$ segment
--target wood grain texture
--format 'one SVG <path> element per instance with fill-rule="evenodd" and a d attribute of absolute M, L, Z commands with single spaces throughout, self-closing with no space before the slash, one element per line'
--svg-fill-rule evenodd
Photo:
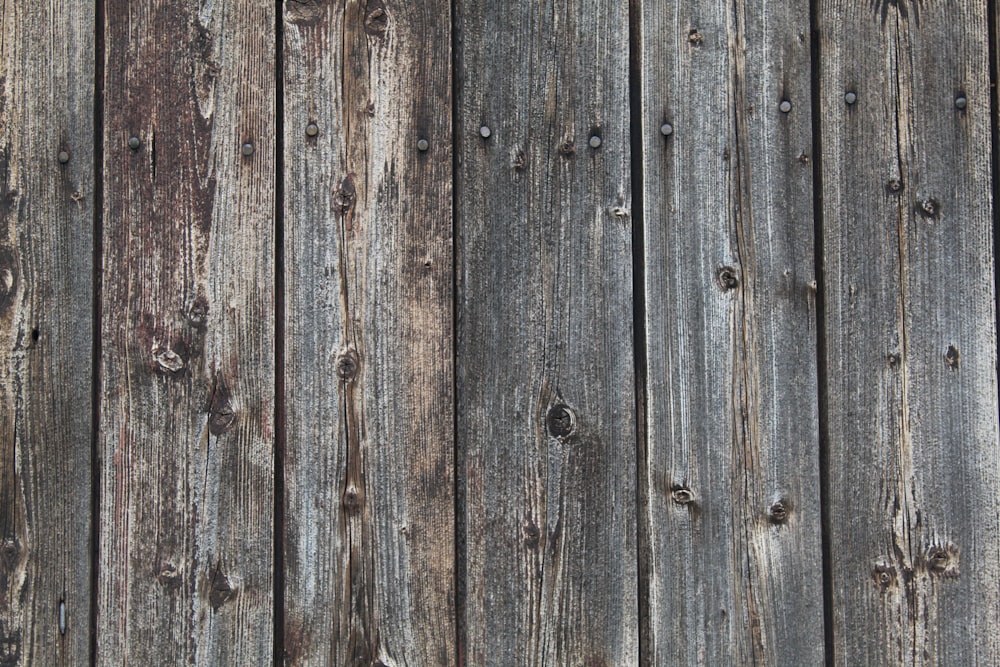
<path fill-rule="evenodd" d="M 108 0 L 104 30 L 106 41 L 102 341 L 99 449 L 101 460 L 100 565 L 97 655 L 99 664 L 148 665 L 169 662 L 204 665 L 262 665 L 272 653 L 272 567 L 274 360 L 274 289 L 275 17 L 273 4 L 262 0 L 229 0 L 216 3 Z"/>
<path fill-rule="evenodd" d="M 829 490 L 834 662 L 839 665 L 878 664 L 1000 664 L 1000 607 L 996 599 L 1000 570 L 998 420 L 990 162 L 990 112 L 986 1 L 871 2 L 823 0 L 818 3 L 821 65 L 823 205 L 829 432 Z M 854 105 L 845 103 L 846 91 L 857 95 Z"/>
<path fill-rule="evenodd" d="M 635 486 L 636 445 L 632 323 L 632 250 L 628 78 L 628 6 L 623 2 L 561 0 L 545 4 L 461 0 L 457 6 L 457 219 L 459 264 L 457 372 L 458 436 L 464 459 L 459 489 L 463 489 L 465 619 L 463 656 L 469 665 L 637 665 L 638 645 Z"/>
<path fill-rule="evenodd" d="M 0 665 L 77 665 L 88 661 L 90 633 L 90 570 L 92 274 L 94 182 L 93 133 L 94 33 L 93 2 L 77 0 L 61 3 L 5 3 L 0 13 L 0 369 Z"/>
<path fill-rule="evenodd" d="M 639 2 L 647 357 L 647 439 L 642 522 L 648 547 L 649 637 L 644 660 L 651 665 L 822 664 L 823 627 L 813 224 L 809 19 L 807 3 L 761 3 L 738 0 L 701 0 L 691 3 Z"/>
<path fill-rule="evenodd" d="M 294 665 L 450 665 L 456 662 L 454 582 L 454 410 L 452 356 L 452 305 L 453 291 L 450 4 L 439 0 L 421 3 L 348 0 L 344 2 L 284 3 L 285 138 L 286 419 L 286 661 Z"/>

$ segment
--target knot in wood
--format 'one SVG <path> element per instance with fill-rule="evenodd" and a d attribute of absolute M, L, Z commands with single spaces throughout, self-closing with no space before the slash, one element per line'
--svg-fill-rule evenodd
<path fill-rule="evenodd" d="M 726 291 L 735 289 L 739 287 L 739 281 L 738 272 L 736 268 L 730 266 L 726 266 L 719 269 L 717 277 L 718 283 L 722 289 Z"/>
<path fill-rule="evenodd" d="M 926 565 L 928 572 L 939 576 L 950 577 L 957 577 L 959 573 L 959 559 L 958 550 L 952 545 L 944 546 L 933 546 L 928 549 L 925 558 Z"/>
<path fill-rule="evenodd" d="M 170 589 L 174 589 L 179 588 L 182 583 L 180 573 L 172 563 L 165 562 L 161 564 L 160 569 L 157 575 L 157 579 L 161 584 Z"/>
<path fill-rule="evenodd" d="M 352 349 L 345 349 L 338 354 L 335 362 L 336 372 L 339 378 L 345 381 L 351 381 L 357 376 L 359 365 L 359 361 L 357 353 Z"/>
<path fill-rule="evenodd" d="M 352 208 L 356 200 L 356 190 L 351 176 L 347 176 L 334 192 L 333 199 L 333 205 L 335 210 L 342 215 L 348 213 Z"/>
<path fill-rule="evenodd" d="M 769 509 L 769 516 L 772 523 L 783 523 L 787 520 L 789 513 L 789 504 L 784 499 L 773 502 Z"/>
<path fill-rule="evenodd" d="M 369 4 L 368 11 L 364 19 L 364 24 L 366 33 L 372 36 L 383 37 L 388 27 L 389 16 L 384 6 L 381 2 Z"/>
<path fill-rule="evenodd" d="M 575 154 L 576 150 L 575 144 L 572 139 L 565 139 L 561 144 L 558 151 L 562 156 L 566 157 L 570 157 Z"/>
<path fill-rule="evenodd" d="M 687 505 L 694 502 L 694 494 L 688 487 L 678 486 L 672 490 L 671 497 L 674 503 L 681 505 Z"/>
<path fill-rule="evenodd" d="M 930 220 L 936 219 L 940 213 L 940 204 L 935 198 L 927 198 L 918 203 L 916 209 L 919 215 Z"/>
<path fill-rule="evenodd" d="M 524 542 L 525 546 L 531 549 L 538 549 L 540 538 L 540 531 L 531 519 L 526 519 L 523 526 L 522 530 L 524 538 Z"/>
<path fill-rule="evenodd" d="M 360 509 L 361 505 L 361 497 L 356 486 L 352 485 L 345 490 L 343 501 L 343 506 L 348 512 L 353 513 Z"/>
<path fill-rule="evenodd" d="M 546 424 L 548 432 L 552 437 L 561 438 L 569 436 L 573 431 L 575 419 L 572 411 L 567 405 L 559 404 L 550 408 L 546 417 Z"/>
<path fill-rule="evenodd" d="M 236 596 L 233 587 L 227 576 L 218 567 L 212 575 L 209 597 L 209 601 L 214 611 L 218 611 L 221 606 Z"/>
<path fill-rule="evenodd" d="M 696 29 L 690 29 L 688 36 L 688 41 L 691 46 L 698 47 L 702 46 L 704 42 L 704 39 L 700 32 Z"/>
<path fill-rule="evenodd" d="M 185 362 L 183 358 L 174 350 L 157 345 L 153 347 L 152 354 L 159 368 L 164 372 L 173 374 L 178 372 L 184 368 Z"/>
<path fill-rule="evenodd" d="M 887 191 L 891 194 L 897 194 L 901 192 L 903 188 L 902 182 L 897 178 L 892 178 L 887 181 L 886 186 Z"/>

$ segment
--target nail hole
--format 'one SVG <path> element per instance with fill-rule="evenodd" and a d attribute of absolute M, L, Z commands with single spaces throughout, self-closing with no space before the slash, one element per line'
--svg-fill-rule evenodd
<path fill-rule="evenodd" d="M 950 345 L 948 348 L 945 356 L 948 366 L 954 370 L 958 370 L 960 363 L 960 354 L 958 349 L 954 345 Z"/>

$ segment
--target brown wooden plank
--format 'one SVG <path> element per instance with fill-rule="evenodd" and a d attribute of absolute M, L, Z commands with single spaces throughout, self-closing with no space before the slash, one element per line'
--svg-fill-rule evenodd
<path fill-rule="evenodd" d="M 231 0 L 212 3 L 108 0 L 104 29 L 106 38 L 103 273 L 100 448 L 101 462 L 100 567 L 97 656 L 100 664 L 152 665 L 170 662 L 205 665 L 261 665 L 272 653 L 273 400 L 275 71 L 274 4 L 263 0 Z"/>
<path fill-rule="evenodd" d="M 643 524 L 648 545 L 649 639 L 644 658 L 650 665 L 801 665 L 823 663 L 823 622 L 813 222 L 809 20 L 808 3 L 754 3 L 726 0 L 669 3 L 639 2 L 639 7 L 647 358 L 647 435 Z"/>
<path fill-rule="evenodd" d="M 996 598 L 1000 573 L 1000 479 L 990 165 L 990 110 L 986 1 L 862 2 L 842 0 L 819 0 L 825 286 L 829 412 L 829 498 L 834 652 L 835 664 L 1000 664 L 1000 607 Z"/>
<path fill-rule="evenodd" d="M 632 249 L 628 77 L 628 3 L 599 0 L 565 0 L 544 4 L 462 0 L 457 4 L 457 216 L 459 272 L 457 388 L 459 444 L 463 452 L 465 551 L 465 657 L 471 665 L 637 665 L 638 647 L 635 481 L 636 449 L 632 325 Z"/>
<path fill-rule="evenodd" d="M 87 662 L 90 640 L 90 569 L 92 279 L 94 179 L 93 136 L 94 4 L 85 0 L 58 3 L 5 3 L 0 13 L 0 237 L 0 559 L 0 665 L 75 665 Z"/>
<path fill-rule="evenodd" d="M 455 663 L 452 324 L 453 293 L 450 6 L 449 2 L 351 1 L 344 3 L 286 3 L 284 14 L 285 138 L 286 422 L 286 594 L 285 645 L 288 665 L 447 665 Z"/>

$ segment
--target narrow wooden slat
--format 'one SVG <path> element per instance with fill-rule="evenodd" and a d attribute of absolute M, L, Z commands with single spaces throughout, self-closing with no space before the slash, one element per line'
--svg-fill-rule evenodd
<path fill-rule="evenodd" d="M 101 467 L 100 562 L 97 656 L 99 664 L 159 664 L 240 665 L 263 664 L 272 651 L 273 402 L 275 69 L 274 4 L 263 0 L 227 0 L 214 3 L 108 0 L 104 28 L 106 41 L 101 409 L 99 440 Z"/>
<path fill-rule="evenodd" d="M 452 200 L 450 4 L 446 1 L 349 0 L 344 3 L 286 3 L 284 14 L 285 137 L 286 423 L 286 592 L 285 651 L 289 665 L 444 665 L 455 664 L 452 334 Z"/>
<path fill-rule="evenodd" d="M 464 489 L 465 567 L 465 657 L 469 665 L 630 665 L 638 662 L 635 484 L 636 451 L 632 327 L 632 251 L 628 76 L 628 5 L 624 2 L 561 0 L 554 3 L 497 3 L 486 0 L 460 0 L 457 12 L 457 220 L 459 272 L 457 387 L 459 444 L 464 456 L 460 488 Z"/>
<path fill-rule="evenodd" d="M 986 1 L 867 2 L 820 0 L 824 252 L 829 412 L 829 497 L 834 655 L 836 664 L 998 664 L 1000 657 L 1000 607 L 997 603 L 997 582 L 1000 577 L 1000 481 L 990 165 L 990 105 Z M 853 105 L 844 97 L 849 91 L 857 96 Z"/>
<path fill-rule="evenodd" d="M 85 0 L 57 3 L 5 3 L 0 13 L 0 276 L 0 598 L 0 665 L 75 665 L 87 662 L 90 636 L 90 569 L 92 276 L 94 180 L 93 157 L 94 5 Z"/>
<path fill-rule="evenodd" d="M 646 311 L 648 432 L 643 523 L 649 550 L 649 642 L 645 655 L 650 665 L 822 664 L 823 622 L 816 353 L 809 22 L 808 3 L 760 3 L 737 0 L 701 0 L 691 3 L 639 2 Z"/>

